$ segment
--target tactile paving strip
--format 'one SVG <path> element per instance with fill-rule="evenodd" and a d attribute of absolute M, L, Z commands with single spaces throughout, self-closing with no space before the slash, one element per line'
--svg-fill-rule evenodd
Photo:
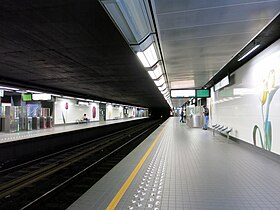
<path fill-rule="evenodd" d="M 143 168 L 144 172 L 134 191 L 128 198 L 125 205 L 126 209 L 153 209 L 155 210 L 160 209 L 163 191 L 164 189 L 165 174 L 166 170 L 167 155 L 168 143 L 167 138 L 163 137 L 157 149 L 149 163 L 144 165 Z"/>

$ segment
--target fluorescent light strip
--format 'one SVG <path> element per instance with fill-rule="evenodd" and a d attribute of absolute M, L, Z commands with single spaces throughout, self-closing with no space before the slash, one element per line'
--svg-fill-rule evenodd
<path fill-rule="evenodd" d="M 53 94 L 50 95 L 57 97 L 63 97 L 61 95 Z"/>
<path fill-rule="evenodd" d="M 169 95 L 168 91 L 169 93 L 168 89 L 164 89 L 166 90 L 160 92 L 164 95 L 168 93 Z"/>
<path fill-rule="evenodd" d="M 150 66 L 143 52 L 137 52 L 137 55 L 144 67 L 150 67 Z"/>
<path fill-rule="evenodd" d="M 150 70 L 152 71 L 148 71 L 148 72 L 150 76 L 153 80 L 158 78 L 156 76 L 154 72 L 155 71 Z"/>
<path fill-rule="evenodd" d="M 144 54 L 150 66 L 150 67 L 154 65 L 158 60 L 157 54 L 156 53 L 154 44 L 151 44 L 145 51 L 144 49 Z"/>
<path fill-rule="evenodd" d="M 154 70 L 148 71 L 149 74 L 152 79 L 154 80 L 158 78 L 163 74 L 161 68 L 159 68 L 161 67 L 157 68 Z"/>
<path fill-rule="evenodd" d="M 148 71 L 148 72 L 153 80 L 157 79 L 158 78 L 163 74 L 162 71 L 160 64 L 159 66 L 158 64 L 154 70 L 152 70 Z"/>
<path fill-rule="evenodd" d="M 20 93 L 28 93 L 25 91 L 18 90 L 15 92 Z"/>
<path fill-rule="evenodd" d="M 27 92 L 32 93 L 39 93 L 37 94 L 41 93 L 42 93 L 42 92 L 30 90 L 26 90 Z"/>
<path fill-rule="evenodd" d="M 162 86 L 161 86 L 157 88 L 161 91 L 164 91 L 167 87 L 165 82 Z"/>
<path fill-rule="evenodd" d="M 170 95 L 169 94 L 165 94 L 164 97 L 166 98 L 170 98 Z"/>
<path fill-rule="evenodd" d="M 165 96 L 170 95 L 168 90 L 167 92 L 163 94 Z"/>
<path fill-rule="evenodd" d="M 151 44 L 148 48 L 143 51 L 145 52 L 137 52 L 136 54 L 142 63 L 145 68 L 147 67 L 151 67 L 159 60 L 156 53 L 155 49 L 154 44 Z"/>
<path fill-rule="evenodd" d="M 260 45 L 261 44 L 257 45 L 245 54 L 240 58 L 237 60 L 240 61 L 242 60 L 250 54 L 260 46 Z"/>
<path fill-rule="evenodd" d="M 82 98 L 76 98 L 77 100 L 86 101 L 86 99 Z"/>
<path fill-rule="evenodd" d="M 155 84 L 157 85 L 155 86 L 159 86 L 158 87 L 163 85 L 165 82 L 165 80 L 163 76 L 161 76 L 158 80 L 154 80 Z"/>
<path fill-rule="evenodd" d="M 73 97 L 67 96 L 63 96 L 63 98 L 68 99 L 76 99 Z"/>
<path fill-rule="evenodd" d="M 15 90 L 16 90 L 16 91 L 20 89 L 17 88 L 13 88 L 4 86 L 0 86 L 0 89 Z"/>

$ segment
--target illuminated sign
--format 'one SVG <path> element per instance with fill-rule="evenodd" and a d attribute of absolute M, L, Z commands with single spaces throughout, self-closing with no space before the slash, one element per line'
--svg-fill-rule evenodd
<path fill-rule="evenodd" d="M 188 90 L 184 89 L 186 90 L 171 90 L 171 97 L 176 98 L 182 98 L 195 97 L 195 90 Z"/>
<path fill-rule="evenodd" d="M 210 90 L 208 89 L 197 89 L 196 92 L 196 97 L 201 98 L 210 97 Z"/>
<path fill-rule="evenodd" d="M 79 101 L 78 101 L 78 104 L 81 105 L 87 105 L 85 106 L 89 105 L 89 102 Z"/>
<path fill-rule="evenodd" d="M 31 101 L 32 99 L 32 95 L 30 94 L 22 94 L 22 101 Z"/>
<path fill-rule="evenodd" d="M 51 94 L 32 94 L 33 101 L 34 100 L 51 100 Z"/>
<path fill-rule="evenodd" d="M 229 85 L 229 76 L 228 76 L 224 78 L 214 86 L 214 91 L 216 91 L 228 85 Z"/>
<path fill-rule="evenodd" d="M 195 98 L 193 97 L 202 98 L 206 98 L 210 97 L 210 89 L 182 89 L 178 90 L 171 90 L 171 97 L 174 98 Z"/>

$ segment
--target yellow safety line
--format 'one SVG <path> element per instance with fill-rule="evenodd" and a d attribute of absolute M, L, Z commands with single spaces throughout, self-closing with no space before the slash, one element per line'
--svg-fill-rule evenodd
<path fill-rule="evenodd" d="M 158 142 L 159 138 L 162 133 L 164 129 L 163 127 L 163 129 L 158 135 L 150 147 L 140 161 L 135 168 L 126 181 L 120 189 L 113 199 L 107 207 L 106 210 L 110 210 L 115 209 L 115 208 L 128 188 L 132 182 L 148 156 L 157 142 Z"/>

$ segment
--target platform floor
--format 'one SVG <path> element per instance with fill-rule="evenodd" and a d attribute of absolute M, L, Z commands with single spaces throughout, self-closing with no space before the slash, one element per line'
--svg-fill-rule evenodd
<path fill-rule="evenodd" d="M 52 127 L 54 128 L 49 128 L 36 130 L 26 131 L 22 131 L 14 133 L 10 133 L 0 132 L 0 144 L 14 141 L 18 141 L 26 139 L 44 136 L 51 135 L 59 133 L 67 132 L 76 130 L 85 129 L 101 126 L 124 122 L 129 121 L 137 120 L 146 118 L 148 117 L 139 117 L 135 118 L 128 118 L 115 120 L 111 120 L 99 122 L 100 121 L 94 122 L 77 124 L 59 125 Z"/>
<path fill-rule="evenodd" d="M 280 164 L 252 150 L 243 147 L 233 141 L 227 142 L 226 138 L 219 135 L 213 136 L 211 132 L 196 128 L 188 128 L 185 124 L 179 123 L 179 118 L 170 118 L 98 182 L 81 197 L 68 208 L 69 210 L 94 209 L 172 209 L 240 209 L 280 209 Z"/>

